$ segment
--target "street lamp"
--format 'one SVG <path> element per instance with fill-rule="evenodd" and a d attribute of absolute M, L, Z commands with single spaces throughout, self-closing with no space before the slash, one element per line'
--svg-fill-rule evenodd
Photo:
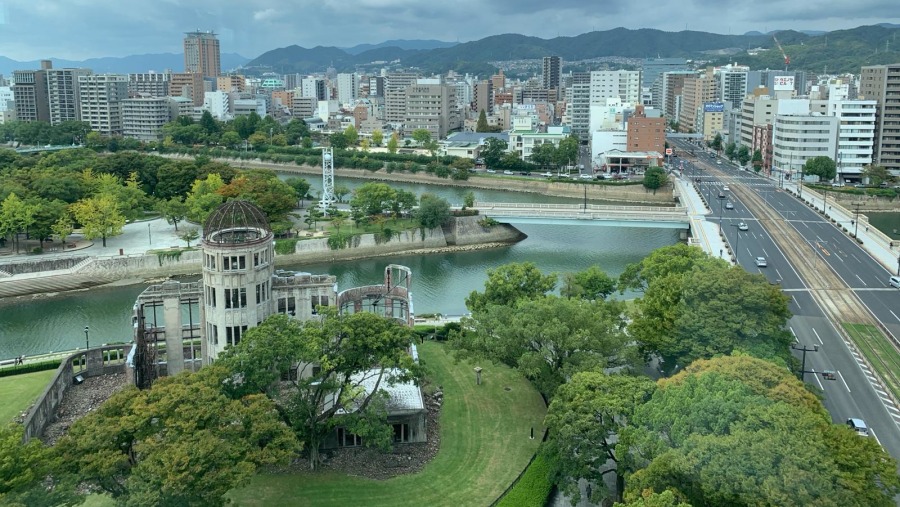
<path fill-rule="evenodd" d="M 86 325 L 84 329 L 86 344 L 86 349 L 87 351 L 90 347 L 89 346 L 89 327 L 87 326 Z"/>
<path fill-rule="evenodd" d="M 735 263 L 737 263 L 739 247 L 740 233 L 741 232 L 739 224 L 729 224 L 730 226 L 738 228 L 737 229 L 736 234 L 735 257 Z"/>
<path fill-rule="evenodd" d="M 152 245 L 152 238 L 151 229 L 151 225 L 152 224 L 148 223 L 148 243 Z"/>
<path fill-rule="evenodd" d="M 805 373 L 814 373 L 812 372 L 808 372 L 805 370 L 806 356 L 807 352 L 818 352 L 818 345 L 814 345 L 813 348 L 809 348 L 805 345 L 792 344 L 791 348 L 802 352 L 802 363 L 800 372 L 801 376 L 801 381 L 805 381 L 804 380 Z"/>

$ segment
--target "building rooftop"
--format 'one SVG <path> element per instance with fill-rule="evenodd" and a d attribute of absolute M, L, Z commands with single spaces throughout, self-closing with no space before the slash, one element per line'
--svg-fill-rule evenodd
<path fill-rule="evenodd" d="M 506 142 L 509 141 L 509 133 L 497 133 L 475 132 L 457 132 L 451 134 L 447 137 L 446 142 L 457 143 L 481 143 L 488 138 L 496 138 Z"/>
<path fill-rule="evenodd" d="M 400 369 L 386 369 L 381 379 L 379 390 L 387 394 L 386 408 L 390 415 L 395 415 L 426 410 L 420 387 L 412 382 L 394 382 L 392 386 L 388 379 L 401 375 Z M 351 378 L 351 384 L 361 386 L 367 395 L 371 393 L 378 382 L 380 369 L 376 368 L 355 374 Z M 340 414 L 352 413 L 355 409 L 347 411 L 342 409 L 336 413 Z"/>

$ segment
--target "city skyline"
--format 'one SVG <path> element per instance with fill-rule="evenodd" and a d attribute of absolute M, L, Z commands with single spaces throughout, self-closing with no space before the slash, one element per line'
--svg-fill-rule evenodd
<path fill-rule="evenodd" d="M 550 4 L 539 2 L 501 0 L 486 4 L 473 0 L 434 4 L 410 0 L 326 0 L 315 6 L 303 6 L 269 0 L 232 1 L 194 0 L 169 0 L 142 4 L 140 10 L 126 2 L 107 0 L 4 0 L 0 2 L 0 43 L 5 57 L 23 61 L 50 58 L 79 59 L 152 53 L 181 53 L 183 34 L 194 29 L 217 32 L 223 53 L 237 53 L 252 59 L 266 51 L 295 44 L 303 47 L 326 46 L 349 47 L 364 43 L 375 44 L 394 39 L 433 39 L 464 42 L 504 33 L 519 33 L 545 39 L 619 27 L 659 29 L 669 31 L 693 30 L 727 34 L 742 34 L 749 31 L 794 30 L 834 30 L 879 23 L 900 23 L 893 0 L 860 0 L 851 4 L 840 0 L 823 0 L 812 2 L 762 0 L 758 2 L 695 0 L 660 6 L 650 0 L 612 0 L 601 6 L 580 0 L 564 0 Z M 639 19 L 640 13 L 653 12 L 655 21 Z"/>

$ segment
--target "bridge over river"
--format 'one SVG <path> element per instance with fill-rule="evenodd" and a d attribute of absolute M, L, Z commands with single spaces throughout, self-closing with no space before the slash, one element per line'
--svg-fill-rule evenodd
<path fill-rule="evenodd" d="M 691 229 L 691 219 L 686 208 L 681 206 L 628 206 L 581 204 L 551 204 L 476 202 L 472 209 L 478 210 L 479 214 L 509 223 L 570 224 L 574 221 L 585 221 L 594 225 L 631 227 Z"/>

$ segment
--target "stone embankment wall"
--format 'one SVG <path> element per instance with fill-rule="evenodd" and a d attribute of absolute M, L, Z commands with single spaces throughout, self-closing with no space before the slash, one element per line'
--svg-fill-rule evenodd
<path fill-rule="evenodd" d="M 331 250 L 327 237 L 297 241 L 294 254 L 276 256 L 276 265 L 286 265 L 393 255 L 403 253 L 421 253 L 489 247 L 512 243 L 524 239 L 525 235 L 510 225 L 500 224 L 485 228 L 478 224 L 481 216 L 454 218 L 449 226 L 427 230 L 401 231 L 386 241 L 371 234 L 356 237 L 346 248 Z M 76 264 L 64 263 L 65 269 L 54 269 L 38 272 L 23 270 L 20 274 L 0 277 L 0 298 L 83 289 L 116 281 L 133 279 L 136 283 L 145 278 L 196 274 L 201 272 L 202 253 L 197 249 L 174 255 L 147 254 L 81 258 Z M 50 268 L 56 264 L 46 264 Z"/>

